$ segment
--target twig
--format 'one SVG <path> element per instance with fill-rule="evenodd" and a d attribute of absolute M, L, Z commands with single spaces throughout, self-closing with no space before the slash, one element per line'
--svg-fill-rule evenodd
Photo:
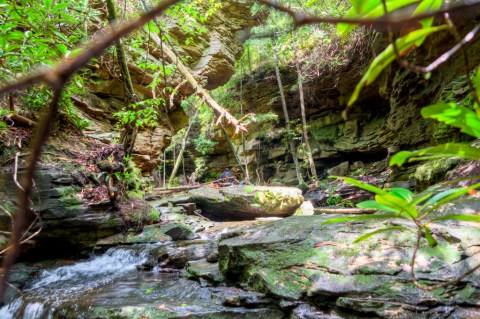
<path fill-rule="evenodd" d="M 475 12 L 480 6 L 480 2 L 465 2 L 460 5 L 454 6 L 450 8 L 445 8 L 412 16 L 395 16 L 389 15 L 378 18 L 345 18 L 323 17 L 317 16 L 304 11 L 301 12 L 293 10 L 289 7 L 285 6 L 274 0 L 257 0 L 257 1 L 287 14 L 291 16 L 296 26 L 300 26 L 310 24 L 326 23 L 333 24 L 345 23 L 356 24 L 367 26 L 388 26 L 398 28 L 400 28 L 407 23 L 422 20 L 428 18 L 441 16 L 445 13 L 454 13 Z"/>
<path fill-rule="evenodd" d="M 18 181 L 17 177 L 18 167 L 18 158 L 20 154 L 17 152 L 15 156 L 14 165 L 14 174 L 13 178 L 14 182 L 18 188 L 19 189 L 22 191 L 25 191 L 23 187 L 22 187 Z"/>
<path fill-rule="evenodd" d="M 417 254 L 419 249 L 420 243 L 422 236 L 422 231 L 420 228 L 417 233 L 417 238 L 415 246 L 410 265 L 413 283 L 419 288 L 425 291 L 431 291 L 451 285 L 454 285 L 461 281 L 462 279 L 471 274 L 480 268 L 480 264 L 471 269 L 463 274 L 453 279 L 443 283 L 435 285 L 429 286 L 422 285 L 418 280 L 415 274 L 415 263 Z"/>

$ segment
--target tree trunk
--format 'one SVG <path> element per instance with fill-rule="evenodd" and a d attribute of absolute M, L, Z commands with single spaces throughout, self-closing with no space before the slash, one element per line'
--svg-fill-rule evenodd
<path fill-rule="evenodd" d="M 118 40 L 115 44 L 118 62 L 122 76 L 124 80 L 126 100 L 126 107 L 128 107 L 131 103 L 135 101 L 136 97 L 129 71 L 126 59 L 126 57 L 121 40 Z M 124 151 L 126 156 L 130 156 L 134 146 L 138 129 L 132 124 L 126 124 L 120 139 L 123 145 Z M 115 6 L 113 0 L 106 0 L 107 7 L 108 13 L 108 20 L 110 25 L 114 26 L 116 22 L 116 15 Z"/>
<path fill-rule="evenodd" d="M 248 165 L 246 151 L 246 143 L 245 139 L 244 132 L 241 132 L 241 136 L 243 151 L 244 164 L 245 166 L 244 173 L 244 177 L 246 181 L 249 181 L 250 179 L 248 168 Z M 244 71 L 243 62 L 244 61 L 240 60 L 241 65 L 240 88 L 240 99 L 241 117 L 242 119 L 244 115 L 243 106 L 243 83 Z"/>
<path fill-rule="evenodd" d="M 198 108 L 195 114 L 191 119 L 184 136 L 182 140 L 182 144 L 176 161 L 175 162 L 174 167 L 171 173 L 168 183 L 171 184 L 173 181 L 177 173 L 181 163 L 184 162 L 180 159 L 182 159 L 184 153 L 189 132 L 194 123 L 199 112 Z"/>
<path fill-rule="evenodd" d="M 308 158 L 313 181 L 316 186 L 318 183 L 318 178 L 312 153 L 311 147 L 309 142 L 307 126 L 305 108 L 304 96 L 303 83 L 300 65 L 297 61 L 296 67 L 298 78 L 300 104 L 302 120 L 303 136 L 307 153 Z"/>
<path fill-rule="evenodd" d="M 230 139 L 226 130 L 222 124 L 220 126 L 222 130 L 224 136 L 227 142 L 230 147 L 233 154 L 245 177 L 247 176 L 247 172 L 245 170 L 244 166 L 243 166 L 239 157 Z"/>
<path fill-rule="evenodd" d="M 9 93 L 8 95 L 9 103 L 9 110 L 13 112 L 17 111 L 15 109 L 15 104 L 14 97 L 13 93 Z"/>
<path fill-rule="evenodd" d="M 299 165 L 296 155 L 292 135 L 289 117 L 285 98 L 283 90 L 283 85 L 281 80 L 278 60 L 277 54 L 276 52 L 274 40 L 272 38 L 272 47 L 274 62 L 275 71 L 279 89 L 285 120 L 287 133 L 287 137 L 288 143 L 294 163 L 296 173 L 299 185 L 304 184 L 304 182 Z"/>

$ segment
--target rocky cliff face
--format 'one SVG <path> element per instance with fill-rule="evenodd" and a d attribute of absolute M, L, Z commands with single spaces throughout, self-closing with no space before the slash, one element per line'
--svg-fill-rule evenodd
<path fill-rule="evenodd" d="M 351 93 L 374 56 L 372 52 L 379 53 L 387 44 L 383 38 L 369 43 L 369 48 L 353 54 L 334 72 L 322 74 L 304 83 L 307 117 L 310 137 L 317 169 L 321 173 L 341 162 L 348 161 L 352 164 L 357 161 L 370 162 L 385 159 L 390 152 L 404 149 L 409 150 L 450 140 L 465 138 L 460 133 L 434 121 L 422 119 L 419 109 L 440 100 L 457 101 L 466 99 L 465 73 L 462 54 L 458 54 L 432 73 L 431 79 L 427 80 L 420 74 L 416 74 L 400 67 L 395 62 L 384 71 L 374 84 L 362 90 L 359 100 L 350 110 L 346 119 L 341 116 Z M 295 175 L 286 143 L 281 142 L 281 135 L 272 141 L 268 141 L 258 138 L 259 133 L 254 130 L 247 134 L 248 145 L 258 145 L 246 148 L 247 161 L 255 168 L 261 167 L 265 178 L 275 177 L 295 183 Z M 282 119 L 277 127 L 283 127 L 283 113 L 274 71 L 271 66 L 265 65 L 242 79 L 244 107 L 245 112 L 262 113 L 272 110 Z M 427 41 L 426 46 L 413 53 L 412 61 L 419 65 L 427 65 L 455 44 L 448 33 L 442 33 Z M 300 106 L 296 71 L 291 68 L 281 70 L 281 74 L 290 117 L 296 119 L 300 118 Z M 478 53 L 480 47 L 477 43 L 468 48 L 471 68 L 479 64 Z M 231 99 L 240 99 L 238 82 L 231 94 Z M 219 162 L 217 153 L 215 159 L 211 161 L 213 166 Z M 239 156 L 243 159 L 243 149 Z M 231 160 L 230 165 L 236 164 Z"/>
<path fill-rule="evenodd" d="M 186 39 L 190 37 L 177 21 L 167 21 L 168 29 L 163 31 L 168 33 L 175 50 L 184 62 L 193 70 L 198 82 L 203 84 L 206 89 L 214 89 L 228 81 L 235 71 L 235 62 L 242 51 L 242 45 L 251 27 L 256 23 L 256 19 L 249 13 L 252 5 L 251 1 L 237 0 L 223 3 L 221 8 L 208 18 L 205 24 L 207 32 L 195 35 L 186 43 Z M 184 80 L 178 72 L 174 72 L 159 83 L 155 90 L 147 86 L 153 82 L 154 77 L 143 70 L 133 60 L 129 60 L 129 68 L 136 93 L 141 99 L 147 99 L 155 97 L 161 97 L 168 101 L 172 100 L 174 105 L 160 108 L 163 114 L 159 114 L 160 125 L 155 128 L 140 129 L 132 155 L 132 159 L 143 172 L 149 173 L 159 164 L 163 150 L 169 145 L 171 136 L 186 124 L 188 119 L 179 106 L 181 98 L 195 93 L 188 84 L 183 84 Z M 87 131 L 87 135 L 106 141 L 118 139 L 118 134 L 112 132 L 115 121 L 112 117 L 113 113 L 124 108 L 125 92 L 123 82 L 119 80 L 119 72 L 116 67 L 115 59 L 107 55 L 94 67 L 93 82 L 89 89 L 90 93 L 85 96 L 77 97 L 75 102 L 87 120 L 92 123 Z M 158 47 L 147 47 L 149 62 L 159 66 L 166 62 L 165 68 L 173 67 Z M 177 88 L 178 93 L 172 98 L 166 89 L 164 83 L 171 88 Z M 126 46 L 127 55 L 135 57 L 140 54 L 134 49 Z M 209 2 L 205 0 L 204 9 L 206 10 Z"/>

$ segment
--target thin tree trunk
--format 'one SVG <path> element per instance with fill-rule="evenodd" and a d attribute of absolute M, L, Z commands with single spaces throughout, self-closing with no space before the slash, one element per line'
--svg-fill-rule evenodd
<path fill-rule="evenodd" d="M 299 90 L 300 100 L 300 104 L 302 120 L 303 136 L 307 153 L 308 158 L 313 181 L 316 186 L 318 183 L 318 178 L 312 153 L 311 147 L 309 142 L 307 126 L 305 108 L 304 95 L 303 82 L 300 65 L 297 61 L 296 67 L 298 78 Z"/>
<path fill-rule="evenodd" d="M 287 133 L 287 137 L 288 143 L 294 163 L 296 173 L 299 185 L 304 184 L 304 181 L 301 172 L 299 164 L 297 159 L 293 141 L 289 117 L 285 98 L 283 90 L 283 87 L 280 75 L 280 70 L 279 70 L 277 53 L 276 52 L 274 40 L 272 38 L 272 47 L 274 62 L 275 71 L 277 79 L 282 105 L 283 110 L 285 119 Z"/>
<path fill-rule="evenodd" d="M 13 93 L 9 93 L 8 95 L 9 101 L 9 110 L 13 112 L 15 112 L 15 106 L 14 97 Z"/>
<path fill-rule="evenodd" d="M 166 149 L 164 150 L 163 163 L 163 187 L 166 187 Z"/>
<path fill-rule="evenodd" d="M 226 130 L 222 124 L 220 126 L 222 130 L 224 136 L 228 144 L 229 145 L 234 156 L 236 161 L 240 167 L 244 176 L 247 176 L 247 172 L 245 170 L 244 166 L 243 166 L 239 157 L 230 139 Z"/>
<path fill-rule="evenodd" d="M 250 179 L 249 175 L 247 158 L 246 151 L 246 143 L 245 139 L 244 132 L 241 132 L 241 136 L 243 151 L 243 155 L 245 168 L 244 173 L 244 177 L 246 181 L 249 181 Z M 241 117 L 242 119 L 244 115 L 243 106 L 243 83 L 244 71 L 243 62 L 244 61 L 240 60 L 241 66 L 241 70 L 240 89 L 240 93 L 241 97 L 240 98 Z"/>
<path fill-rule="evenodd" d="M 118 40 L 115 44 L 118 62 L 122 76 L 124 80 L 126 100 L 126 107 L 128 107 L 131 103 L 135 101 L 135 93 L 131 79 L 126 59 L 126 57 L 121 40 Z M 130 156 L 133 149 L 137 134 L 137 128 L 131 124 L 127 124 L 125 127 L 121 137 L 121 141 L 123 145 L 124 151 L 127 156 Z M 116 15 L 115 6 L 113 0 L 106 0 L 107 7 L 108 13 L 108 20 L 110 25 L 113 26 L 115 25 L 117 16 Z"/>
<path fill-rule="evenodd" d="M 181 163 L 182 163 L 182 158 L 186 147 L 186 143 L 188 136 L 189 133 L 193 124 L 194 123 L 199 112 L 198 108 L 195 114 L 190 121 L 184 136 L 182 140 L 182 144 L 176 161 L 168 182 L 170 184 L 172 183 L 177 173 Z"/>

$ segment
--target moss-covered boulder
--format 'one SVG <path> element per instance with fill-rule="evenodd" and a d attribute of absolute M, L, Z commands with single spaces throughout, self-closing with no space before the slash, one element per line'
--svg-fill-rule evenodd
<path fill-rule="evenodd" d="M 249 285 L 256 290 L 287 301 L 304 300 L 320 308 L 338 307 L 348 312 L 384 318 L 433 318 L 440 313 L 453 314 L 471 307 L 478 307 L 480 298 L 480 270 L 462 279 L 457 285 L 426 292 L 415 286 L 411 279 L 410 263 L 415 244 L 415 234 L 410 231 L 380 234 L 359 244 L 351 244 L 359 235 L 393 224 L 383 221 L 371 221 L 366 223 L 322 225 L 330 216 L 294 216 L 285 219 L 248 227 L 235 237 L 222 240 L 219 244 L 219 267 L 228 281 Z M 460 222 L 450 222 L 446 224 L 431 224 L 432 232 L 439 243 L 432 249 L 422 242 L 415 265 L 416 275 L 422 284 L 435 284 L 456 278 L 480 263 L 479 250 L 472 247 L 480 244 L 480 230 L 477 225 Z M 414 225 L 401 222 L 404 227 L 414 229 Z"/>
<path fill-rule="evenodd" d="M 303 197 L 300 189 L 292 187 L 275 187 L 243 186 L 239 185 L 219 189 L 203 187 L 189 191 L 190 197 L 202 211 L 203 215 L 213 220 L 219 221 L 236 220 L 250 220 L 259 217 L 286 217 L 292 215 L 303 202 Z"/>

